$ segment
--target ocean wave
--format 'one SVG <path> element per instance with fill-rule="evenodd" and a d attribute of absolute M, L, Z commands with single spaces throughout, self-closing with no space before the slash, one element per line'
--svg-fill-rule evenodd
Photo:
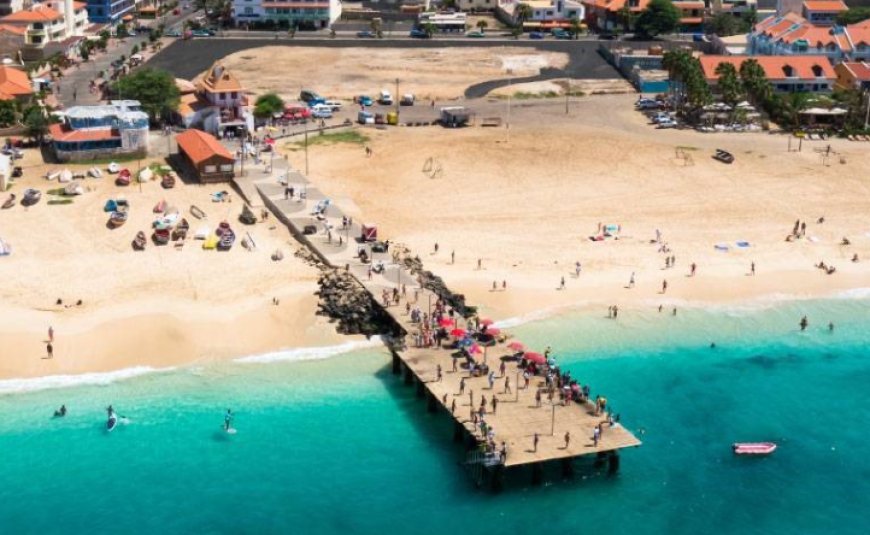
<path fill-rule="evenodd" d="M 382 345 L 381 337 L 374 337 L 368 340 L 354 341 L 332 346 L 308 347 L 290 349 L 263 354 L 236 358 L 232 362 L 241 363 L 265 363 L 291 361 L 318 360 L 349 352 L 360 349 L 374 347 Z"/>
<path fill-rule="evenodd" d="M 831 297 L 838 299 L 870 299 L 870 288 L 865 287 L 863 288 L 855 288 L 838 292 Z"/>
<path fill-rule="evenodd" d="M 500 329 L 505 329 L 552 318 L 561 314 L 585 308 L 591 303 L 588 301 L 582 301 L 564 305 L 548 307 L 530 312 L 523 315 L 517 316 L 495 321 L 493 325 Z"/>
<path fill-rule="evenodd" d="M 56 375 L 32 378 L 21 378 L 0 380 L 0 394 L 21 393 L 49 389 L 82 386 L 106 385 L 117 381 L 124 380 L 148 374 L 175 371 L 175 367 L 155 368 L 148 366 L 139 366 L 109 372 L 89 373 L 74 375 Z"/>

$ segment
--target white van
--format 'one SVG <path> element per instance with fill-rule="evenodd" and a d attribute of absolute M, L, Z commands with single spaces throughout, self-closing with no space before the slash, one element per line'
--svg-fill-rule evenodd
<path fill-rule="evenodd" d="M 383 105 L 393 105 L 393 98 L 390 92 L 386 90 L 381 90 L 379 96 L 378 102 Z"/>

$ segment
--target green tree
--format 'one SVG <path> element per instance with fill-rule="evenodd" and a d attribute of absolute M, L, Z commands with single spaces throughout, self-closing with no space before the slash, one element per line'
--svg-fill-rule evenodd
<path fill-rule="evenodd" d="M 0 126 L 7 127 L 13 125 L 17 120 L 17 107 L 14 100 L 2 100 L 0 103 Z"/>
<path fill-rule="evenodd" d="M 619 9 L 617 13 L 618 20 L 621 21 L 623 29 L 623 33 L 628 33 L 633 25 L 635 17 L 633 13 L 630 8 L 626 5 Z"/>
<path fill-rule="evenodd" d="M 870 19 L 870 7 L 854 7 L 838 14 L 837 19 L 837 23 L 840 25 L 854 24 L 865 20 Z"/>
<path fill-rule="evenodd" d="M 790 93 L 784 96 L 777 95 L 768 100 L 766 108 L 768 112 L 780 126 L 788 127 L 794 130 L 800 129 L 801 123 L 801 112 L 807 109 L 813 101 L 813 97 L 808 93 L 800 92 L 798 93 Z"/>
<path fill-rule="evenodd" d="M 582 29 L 582 24 L 580 20 L 576 16 L 571 18 L 569 22 L 572 34 L 574 39 L 578 39 Z"/>
<path fill-rule="evenodd" d="M 135 44 L 131 50 L 131 55 L 135 55 L 135 54 L 139 53 L 140 49 L 138 43 L 136 46 Z"/>
<path fill-rule="evenodd" d="M 155 122 L 169 112 L 177 109 L 180 99 L 180 93 L 176 86 L 174 77 L 166 71 L 149 68 L 143 68 L 123 77 L 113 85 L 113 91 L 127 99 L 139 100 L 143 109 L 151 118 Z"/>
<path fill-rule="evenodd" d="M 692 56 L 691 52 L 684 50 L 667 51 L 663 57 L 663 67 L 668 70 L 672 88 L 675 93 L 678 108 L 682 109 L 687 106 L 692 109 L 698 109 L 712 102 L 712 95 L 698 60 Z"/>
<path fill-rule="evenodd" d="M 758 62 L 753 57 L 742 62 L 739 71 L 739 77 L 746 93 L 750 98 L 755 106 L 764 106 L 766 102 L 772 98 L 773 93 L 773 89 L 763 69 Z"/>
<path fill-rule="evenodd" d="M 481 32 L 485 31 L 485 30 L 488 26 L 488 22 L 483 19 L 481 19 L 477 21 L 476 26 Z"/>
<path fill-rule="evenodd" d="M 426 34 L 428 38 L 431 38 L 435 33 L 437 29 L 435 25 L 430 22 L 426 22 L 422 27 L 423 30 Z"/>
<path fill-rule="evenodd" d="M 732 107 L 743 100 L 744 94 L 743 86 L 739 78 L 737 70 L 734 65 L 728 62 L 722 62 L 716 67 L 715 72 L 718 77 L 717 85 L 724 102 Z"/>
<path fill-rule="evenodd" d="M 663 34 L 673 33 L 678 28 L 681 15 L 680 10 L 674 6 L 671 0 L 651 0 L 646 9 L 641 12 L 635 23 L 635 30 L 643 37 L 654 37 Z"/>
<path fill-rule="evenodd" d="M 708 33 L 714 33 L 721 37 L 733 36 L 739 33 L 747 33 L 743 28 L 742 21 L 738 18 L 727 12 L 721 12 L 706 20 L 705 26 Z"/>
<path fill-rule="evenodd" d="M 533 11 L 530 5 L 525 3 L 520 3 L 517 7 L 514 14 L 516 21 L 516 27 L 522 28 L 525 21 L 532 17 Z"/>
<path fill-rule="evenodd" d="M 129 36 L 129 33 L 127 29 L 126 25 L 122 24 L 117 27 L 116 31 L 116 35 L 119 39 L 123 39 Z"/>
<path fill-rule="evenodd" d="M 270 118 L 284 110 L 284 102 L 275 92 L 271 92 L 259 96 L 256 100 L 253 113 L 256 117 L 263 118 Z"/>
<path fill-rule="evenodd" d="M 24 124 L 26 129 L 27 135 L 41 143 L 48 132 L 49 121 L 43 110 L 40 106 L 36 105 L 27 109 L 24 114 Z"/>
<path fill-rule="evenodd" d="M 80 56 L 83 62 L 87 62 L 89 60 L 90 56 L 90 51 L 91 47 L 89 46 L 82 46 L 80 50 Z"/>

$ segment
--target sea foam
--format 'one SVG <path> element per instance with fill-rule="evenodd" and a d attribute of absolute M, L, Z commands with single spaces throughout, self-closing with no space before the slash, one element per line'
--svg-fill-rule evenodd
<path fill-rule="evenodd" d="M 175 367 L 157 368 L 146 366 L 139 366 L 109 372 L 89 373 L 74 375 L 56 375 L 32 378 L 20 378 L 0 380 L 0 394 L 19 393 L 49 389 L 81 386 L 106 385 L 118 381 L 154 373 L 163 373 L 173 371 Z"/>
<path fill-rule="evenodd" d="M 374 337 L 367 340 L 346 342 L 342 344 L 332 346 L 310 347 L 296 348 L 257 355 L 242 357 L 234 359 L 233 362 L 240 363 L 264 363 L 292 361 L 319 360 L 360 349 L 375 347 L 382 345 L 381 337 Z"/>

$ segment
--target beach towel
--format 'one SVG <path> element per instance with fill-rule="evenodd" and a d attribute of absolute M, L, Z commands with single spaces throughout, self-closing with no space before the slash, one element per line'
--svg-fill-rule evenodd
<path fill-rule="evenodd" d="M 817 243 L 820 241 L 818 237 L 814 236 L 810 236 L 809 238 L 808 236 L 808 241 L 812 242 L 813 243 Z"/>
<path fill-rule="evenodd" d="M 749 242 L 745 241 L 738 241 L 734 244 L 739 248 L 747 248 L 751 246 L 751 245 Z"/>
<path fill-rule="evenodd" d="M 728 245 L 723 243 L 718 243 L 720 244 L 715 244 L 714 247 L 716 250 L 724 252 L 728 252 L 730 248 L 729 247 Z"/>

